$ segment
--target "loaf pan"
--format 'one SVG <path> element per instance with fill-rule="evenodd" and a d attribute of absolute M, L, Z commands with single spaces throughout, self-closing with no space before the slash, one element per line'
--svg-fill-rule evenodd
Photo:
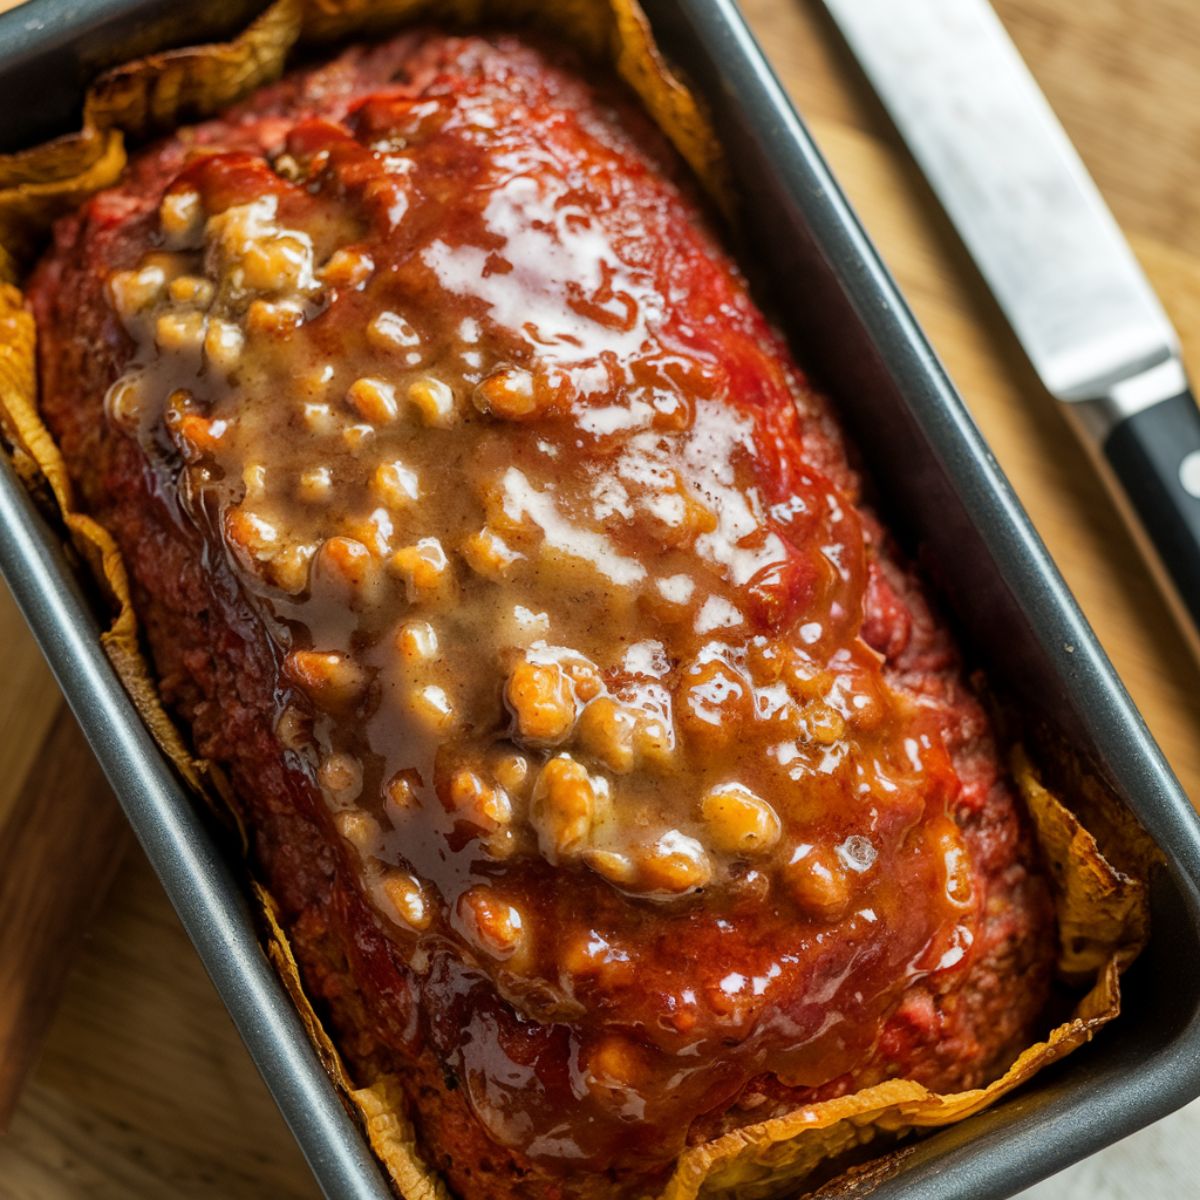
<path fill-rule="evenodd" d="M 988 1111 L 911 1144 L 884 1178 L 864 1177 L 853 1194 L 878 1200 L 1000 1200 L 1147 1124 L 1200 1094 L 1200 824 L 981 437 L 731 0 L 643 0 L 659 45 L 708 104 L 730 159 L 739 205 L 730 236 L 763 299 L 781 320 L 802 360 L 837 401 L 891 524 L 934 581 L 975 662 L 1021 717 L 1097 775 L 1140 822 L 1163 856 L 1152 883 L 1152 937 L 1126 978 L 1124 1012 L 1096 1040 Z M 145 729 L 99 647 L 97 614 L 61 549 L 59 534 L 37 514 L 4 456 L 0 454 L 0 565 L 185 926 L 328 1198 L 373 1200 L 391 1195 L 354 1125 L 343 1110 L 260 946 L 235 867 Z M 229 34 L 263 4 L 157 0 L 32 0 L 0 17 L 0 150 L 20 149 L 77 126 L 83 90 L 100 69 L 147 52 Z"/>

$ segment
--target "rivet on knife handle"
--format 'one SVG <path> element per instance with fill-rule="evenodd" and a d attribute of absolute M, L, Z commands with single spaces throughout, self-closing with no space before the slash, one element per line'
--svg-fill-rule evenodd
<path fill-rule="evenodd" d="M 1156 548 L 1163 567 L 1196 628 L 1200 629 L 1200 412 L 1189 390 L 1131 414 L 1113 428 L 1103 444 L 1105 458 L 1136 516 Z"/>

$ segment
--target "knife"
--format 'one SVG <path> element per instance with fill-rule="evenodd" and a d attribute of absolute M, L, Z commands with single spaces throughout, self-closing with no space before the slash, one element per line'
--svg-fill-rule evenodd
<path fill-rule="evenodd" d="M 1200 418 L 1180 357 L 1178 338 L 1114 219 L 1042 93 L 987 0 L 823 0 L 961 237 L 1045 387 L 1064 407 L 1071 424 L 1092 454 L 1163 588 L 1194 652 L 1200 655 Z"/>

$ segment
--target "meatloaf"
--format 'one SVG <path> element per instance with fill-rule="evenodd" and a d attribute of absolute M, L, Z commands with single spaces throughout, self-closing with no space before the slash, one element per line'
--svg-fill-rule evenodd
<path fill-rule="evenodd" d="M 666 141 L 615 83 L 528 36 L 428 31 L 349 51 L 135 155 L 120 182 L 60 221 L 28 290 L 39 328 L 41 406 L 86 508 L 110 529 L 123 553 L 161 694 L 195 744 L 231 778 L 258 872 L 276 898 L 308 990 L 357 1082 L 398 1078 L 425 1156 L 464 1200 L 644 1196 L 664 1181 L 681 1148 L 797 1106 L 902 1076 L 943 1091 L 977 1086 L 1007 1065 L 1045 1005 L 1054 945 L 1053 910 L 1025 817 L 952 641 L 863 498 L 830 403 L 809 384 L 725 253 Z"/>

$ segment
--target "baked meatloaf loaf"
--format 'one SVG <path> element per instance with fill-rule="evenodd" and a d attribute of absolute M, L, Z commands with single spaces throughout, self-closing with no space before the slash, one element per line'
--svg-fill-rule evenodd
<path fill-rule="evenodd" d="M 289 77 L 214 121 L 181 131 L 133 158 L 122 181 L 61 222 L 28 291 L 39 324 L 42 407 L 86 507 L 112 531 L 125 558 L 162 694 L 202 753 L 228 771 L 260 874 L 276 898 L 313 1001 L 357 1079 L 399 1078 L 425 1154 L 468 1200 L 648 1195 L 684 1146 L 810 1101 L 902 1076 L 945 1091 L 978 1085 L 1007 1064 L 1045 1004 L 1053 949 L 1053 911 L 1021 807 L 950 638 L 867 506 L 828 402 L 811 388 L 716 240 L 664 140 L 618 88 L 525 37 L 417 32 Z"/>

